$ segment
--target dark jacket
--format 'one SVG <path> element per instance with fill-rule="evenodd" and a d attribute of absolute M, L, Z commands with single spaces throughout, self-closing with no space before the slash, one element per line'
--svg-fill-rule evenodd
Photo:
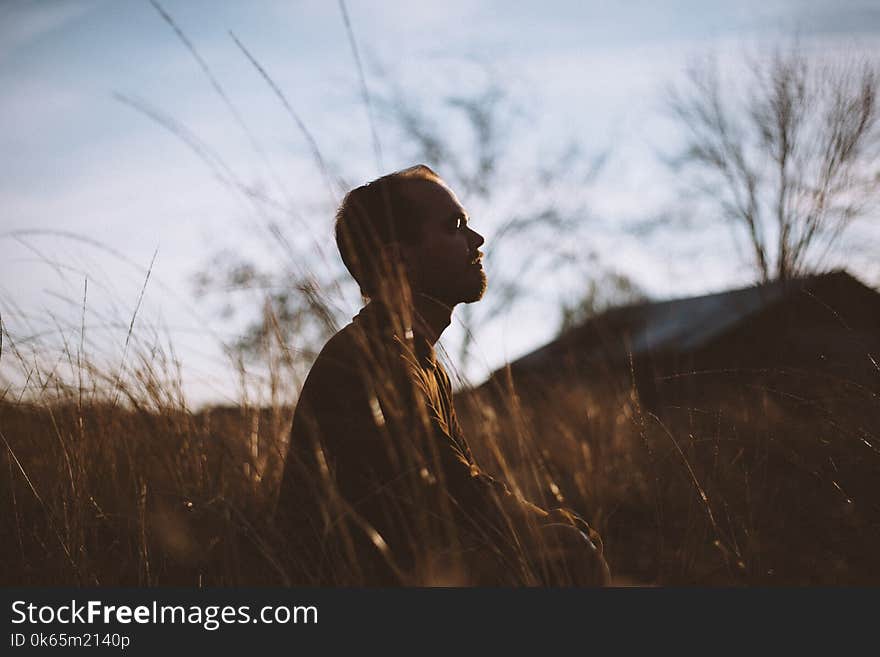
<path fill-rule="evenodd" d="M 515 583 L 529 579 L 528 539 L 547 513 L 514 496 L 506 485 L 483 472 L 475 462 L 455 414 L 449 377 L 426 339 L 409 328 L 413 322 L 392 315 L 385 306 L 373 301 L 326 344 L 308 375 L 297 404 L 276 516 L 305 580 L 318 584 Z"/>

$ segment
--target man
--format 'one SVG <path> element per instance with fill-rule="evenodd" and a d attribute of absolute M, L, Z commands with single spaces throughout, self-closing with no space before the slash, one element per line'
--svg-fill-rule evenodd
<path fill-rule="evenodd" d="M 326 344 L 307 377 L 296 409 L 278 505 L 277 522 L 290 541 L 289 551 L 298 561 L 300 576 L 315 584 L 607 584 L 608 573 L 598 537 L 578 516 L 560 509 L 547 512 L 513 495 L 504 484 L 483 473 L 475 462 L 455 415 L 449 377 L 435 356 L 434 345 L 449 324 L 454 306 L 480 300 L 487 286 L 481 262 L 483 237 L 470 228 L 467 213 L 449 187 L 428 167 L 420 165 L 379 178 L 348 193 L 336 215 L 336 240 L 344 263 L 370 301 L 352 321 Z"/>

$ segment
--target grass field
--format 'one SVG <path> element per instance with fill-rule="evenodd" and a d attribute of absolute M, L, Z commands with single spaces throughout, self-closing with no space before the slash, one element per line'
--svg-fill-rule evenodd
<path fill-rule="evenodd" d="M 569 505 L 589 519 L 602 534 L 617 583 L 707 585 L 880 584 L 876 558 L 880 544 L 880 450 L 876 441 L 880 412 L 877 395 L 863 387 L 816 375 L 779 372 L 755 377 L 718 378 L 685 408 L 668 408 L 658 415 L 644 411 L 627 377 L 606 383 L 603 396 L 575 382 L 561 382 L 553 389 L 512 388 L 497 396 L 483 391 L 459 394 L 459 413 L 479 461 L 534 500 L 549 506 Z M 292 412 L 290 405 L 242 405 L 190 410 L 179 387 L 157 375 L 155 360 L 141 360 L 126 383 L 103 377 L 79 362 L 70 381 L 32 367 L 30 379 L 42 396 L 0 403 L 0 424 L 6 473 L 0 480 L 2 518 L 2 582 L 6 585 L 230 585 L 297 584 L 269 521 L 276 495 Z"/>

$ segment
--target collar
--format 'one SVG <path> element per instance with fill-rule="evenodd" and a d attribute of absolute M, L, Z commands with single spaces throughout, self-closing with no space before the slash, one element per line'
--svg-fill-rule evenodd
<path fill-rule="evenodd" d="M 396 312 L 381 300 L 371 300 L 353 319 L 353 323 L 359 325 L 366 333 L 383 337 L 394 341 L 413 350 L 422 366 L 434 368 L 437 364 L 436 351 L 419 326 L 419 322 L 412 308 L 406 308 Z"/>

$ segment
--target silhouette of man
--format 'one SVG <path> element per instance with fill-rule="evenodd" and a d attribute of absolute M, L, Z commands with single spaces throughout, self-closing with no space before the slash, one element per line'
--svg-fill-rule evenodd
<path fill-rule="evenodd" d="M 289 540 L 289 552 L 305 581 L 318 584 L 377 585 L 426 584 L 604 584 L 609 578 L 598 535 L 581 519 L 565 509 L 546 511 L 512 494 L 505 484 L 484 473 L 475 462 L 455 415 L 450 379 L 433 351 L 457 304 L 479 301 L 487 286 L 481 262 L 484 239 L 469 226 L 467 214 L 452 190 L 428 167 L 420 165 L 384 176 L 348 193 L 336 216 L 336 239 L 342 259 L 370 303 L 325 345 L 308 375 L 295 412 L 275 521 Z"/>

